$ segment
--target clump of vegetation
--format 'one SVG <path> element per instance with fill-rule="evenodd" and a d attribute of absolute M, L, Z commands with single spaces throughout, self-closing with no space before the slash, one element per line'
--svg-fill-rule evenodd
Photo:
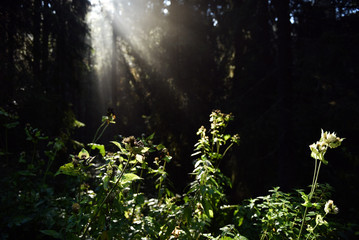
<path fill-rule="evenodd" d="M 323 158 L 328 148 L 334 148 L 339 147 L 344 139 L 337 137 L 335 133 L 324 132 L 323 129 L 320 140 L 310 145 L 311 155 L 314 160 L 314 170 L 310 193 L 306 194 L 304 190 L 299 189 L 292 193 L 284 193 L 277 187 L 269 191 L 271 194 L 248 200 L 248 204 L 244 207 L 250 212 L 250 224 L 254 226 L 256 230 L 253 237 L 260 239 L 329 239 L 335 236 L 336 232 L 336 223 L 335 219 L 326 220 L 327 214 L 338 214 L 338 209 L 334 204 L 333 200 L 330 199 L 332 190 L 331 186 L 327 184 L 318 184 L 319 173 L 322 163 L 327 164 L 329 163 Z"/>
<path fill-rule="evenodd" d="M 59 167 L 57 172 L 51 174 L 51 168 L 58 152 L 65 147 L 61 139 L 50 140 L 38 130 L 26 125 L 25 131 L 26 141 L 31 142 L 29 152 L 23 152 L 18 156 L 8 154 L 7 145 L 1 151 L 1 155 L 17 160 L 20 167 L 12 174 L 8 174 L 2 181 L 14 184 L 5 190 L 9 191 L 1 198 L 2 207 L 8 208 L 10 212 L 2 223 L 6 228 L 1 237 L 5 239 L 11 238 L 16 230 L 23 229 L 30 231 L 30 227 L 36 226 L 39 238 L 51 237 L 57 239 L 227 239 L 328 239 L 335 236 L 338 225 L 336 218 L 332 218 L 327 215 L 338 213 L 338 209 L 331 198 L 331 187 L 327 184 L 318 184 L 319 173 L 322 163 L 327 165 L 324 155 L 329 148 L 339 147 L 343 140 L 332 133 L 322 131 L 320 140 L 310 146 L 314 164 L 313 180 L 309 194 L 300 189 L 290 193 L 281 192 L 279 186 L 269 191 L 269 195 L 246 200 L 244 204 L 228 205 L 225 192 L 231 185 L 230 179 L 222 173 L 219 167 L 232 147 L 239 144 L 239 135 L 227 133 L 227 127 L 233 116 L 217 110 L 211 113 L 209 131 L 202 125 L 196 134 L 200 137 L 194 147 L 194 168 L 192 172 L 192 180 L 183 194 L 174 193 L 166 167 L 171 161 L 171 155 L 164 145 L 154 143 L 154 135 L 138 138 L 131 136 L 114 141 L 108 146 L 96 144 L 109 124 L 114 123 L 115 117 L 112 113 L 102 119 L 102 123 L 94 136 L 94 141 L 86 145 L 75 155 L 71 155 L 68 162 Z M 10 121 L 2 126 L 7 131 L 17 126 L 16 118 L 1 110 L 2 117 Z M 56 193 L 53 186 L 48 183 L 48 179 L 66 181 L 65 192 Z M 38 147 L 41 141 L 48 142 L 46 151 L 42 154 Z"/>

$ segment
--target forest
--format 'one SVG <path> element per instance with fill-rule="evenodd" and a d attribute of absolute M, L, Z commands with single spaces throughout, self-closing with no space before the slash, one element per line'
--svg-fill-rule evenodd
<path fill-rule="evenodd" d="M 0 8 L 0 239 L 173 239 L 249 240 L 254 239 L 359 239 L 359 147 L 359 48 L 359 0 L 1 0 Z"/>

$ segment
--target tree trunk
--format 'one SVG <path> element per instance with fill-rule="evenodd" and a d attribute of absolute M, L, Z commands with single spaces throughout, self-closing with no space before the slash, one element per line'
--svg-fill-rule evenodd
<path fill-rule="evenodd" d="M 34 6 L 33 11 L 34 9 L 33 16 L 33 37 L 34 35 L 33 42 L 33 58 L 32 62 L 33 66 L 34 82 L 36 85 L 41 86 L 40 74 L 41 70 L 41 47 L 40 43 L 41 39 L 41 27 L 40 23 L 41 19 L 41 15 L 40 11 L 41 7 L 41 3 L 39 0 L 35 0 L 34 2 Z"/>

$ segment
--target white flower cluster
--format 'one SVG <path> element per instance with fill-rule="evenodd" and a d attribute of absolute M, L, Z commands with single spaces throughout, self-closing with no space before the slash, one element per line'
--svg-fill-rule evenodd
<path fill-rule="evenodd" d="M 335 148 L 341 145 L 341 144 L 344 139 L 345 138 L 340 138 L 336 136 L 336 133 L 325 132 L 322 130 L 321 136 L 320 140 L 315 143 L 314 143 L 309 146 L 312 153 L 311 154 L 312 157 L 321 161 L 324 163 L 327 163 L 324 158 L 324 154 L 325 154 L 328 148 Z"/>
<path fill-rule="evenodd" d="M 328 200 L 326 204 L 325 203 L 324 211 L 328 214 L 337 214 L 339 211 L 338 207 L 335 205 L 334 204 L 333 200 Z"/>

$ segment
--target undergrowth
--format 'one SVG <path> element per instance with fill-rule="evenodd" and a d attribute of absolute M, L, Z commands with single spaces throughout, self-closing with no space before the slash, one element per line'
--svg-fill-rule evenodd
<path fill-rule="evenodd" d="M 51 237 L 55 239 L 220 239 L 335 239 L 340 225 L 332 215 L 339 211 L 331 197 L 332 188 L 327 184 L 319 184 L 318 179 L 321 166 L 327 164 L 324 155 L 329 148 L 338 148 L 343 140 L 332 133 L 322 131 L 320 140 L 310 146 L 311 156 L 314 160 L 313 180 L 308 191 L 301 189 L 286 193 L 276 187 L 269 191 L 268 195 L 250 199 L 236 205 L 229 205 L 225 193 L 231 186 L 231 180 L 221 172 L 220 165 L 232 147 L 239 144 L 239 135 L 227 133 L 227 126 L 234 117 L 230 114 L 225 114 L 218 110 L 211 112 L 208 131 L 203 125 L 197 132 L 199 138 L 194 147 L 192 179 L 184 193 L 175 193 L 166 168 L 171 162 L 172 158 L 165 145 L 154 143 L 154 135 L 138 138 L 131 136 L 113 141 L 107 146 L 97 143 L 108 126 L 116 121 L 112 113 L 104 117 L 91 143 L 82 146 L 81 150 L 69 156 L 69 161 L 58 168 L 55 172 L 50 171 L 60 151 L 66 150 L 64 141 L 60 138 L 50 139 L 39 130 L 26 125 L 24 129 L 24 141 L 28 142 L 28 148 L 18 154 L 10 153 L 7 139 L 8 133 L 20 127 L 16 115 L 12 115 L 0 108 L 4 133 L 4 141 L 1 147 L 2 167 L 11 167 L 17 170 L 7 174 L 1 179 L 2 192 L 1 196 L 2 218 L 2 239 L 12 239 L 15 235 L 21 238 L 30 232 L 36 232 L 37 239 L 45 239 Z M 56 192 L 56 180 L 65 183 L 64 191 Z M 77 126 L 84 126 L 77 121 Z"/>

